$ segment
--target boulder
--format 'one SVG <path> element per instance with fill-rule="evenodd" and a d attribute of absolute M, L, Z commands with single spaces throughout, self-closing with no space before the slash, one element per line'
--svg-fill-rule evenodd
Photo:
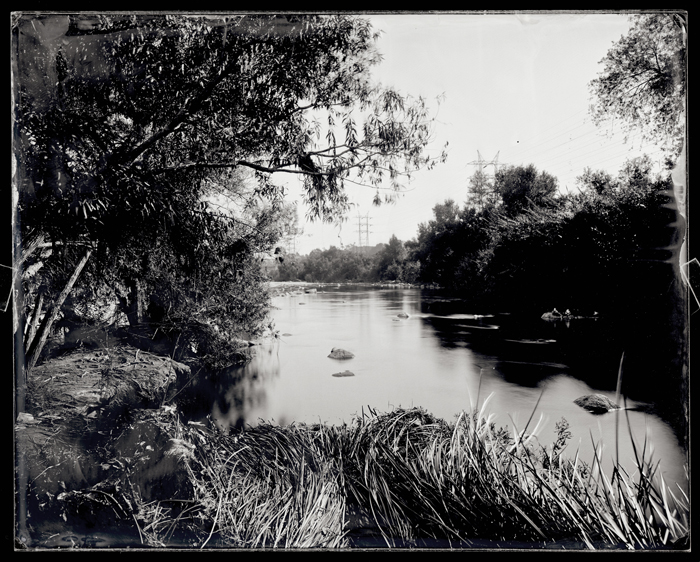
<path fill-rule="evenodd" d="M 405 318 L 403 319 L 409 318 L 409 315 L 407 313 L 403 312 L 402 312 L 397 315 L 398 318 Z"/>
<path fill-rule="evenodd" d="M 36 424 L 41 423 L 34 418 L 30 413 L 22 412 L 17 415 L 16 423 L 21 424 Z M 337 376 L 341 376 L 340 374 Z"/>
<path fill-rule="evenodd" d="M 345 370 L 345 371 L 332 374 L 333 377 L 347 377 L 356 376 L 351 371 L 347 370 Z"/>
<path fill-rule="evenodd" d="M 354 354 L 346 350 L 339 348 L 334 347 L 328 356 L 329 358 L 338 359 L 350 359 L 354 357 Z"/>
<path fill-rule="evenodd" d="M 608 412 L 612 410 L 620 409 L 620 406 L 611 401 L 609 398 L 601 394 L 592 394 L 590 395 L 586 395 L 574 400 L 574 403 L 592 413 L 600 414 Z"/>

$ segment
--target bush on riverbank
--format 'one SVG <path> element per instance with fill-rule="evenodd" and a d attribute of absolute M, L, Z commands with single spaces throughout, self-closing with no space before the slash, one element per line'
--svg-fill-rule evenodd
<path fill-rule="evenodd" d="M 373 411 L 355 419 L 351 425 L 337 426 L 295 424 L 283 427 L 265 423 L 227 436 L 192 426 L 178 426 L 179 438 L 196 445 L 195 456 L 187 462 L 199 519 L 204 529 L 200 544 L 240 547 L 334 548 L 383 544 L 387 546 L 524 547 L 590 549 L 626 548 L 637 549 L 672 548 L 688 540 L 689 502 L 683 491 L 670 489 L 656 474 L 646 444 L 638 452 L 637 473 L 630 475 L 618 464 L 610 475 L 602 473 L 598 457 L 589 464 L 562 454 L 568 438 L 566 422 L 557 423 L 557 438 L 553 445 L 542 447 L 533 435 L 496 428 L 482 407 L 480 413 L 463 414 L 452 424 L 436 418 L 421 409 L 399 409 L 383 415 Z M 158 528 L 158 521 L 150 521 L 149 528 Z"/>

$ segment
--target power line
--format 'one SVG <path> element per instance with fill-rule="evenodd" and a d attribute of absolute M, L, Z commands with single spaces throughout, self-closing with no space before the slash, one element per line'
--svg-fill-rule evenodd
<path fill-rule="evenodd" d="M 534 139 L 539 138 L 544 133 L 556 128 L 560 126 L 565 122 L 575 117 L 577 118 L 581 113 L 588 112 L 585 108 L 572 113 L 567 116 L 559 120 L 554 124 L 550 126 L 545 128 L 541 131 L 527 138 L 522 141 L 518 141 L 524 143 L 529 142 Z M 572 129 L 567 129 L 568 131 Z M 584 120 L 585 123 L 585 117 Z"/>
<path fill-rule="evenodd" d="M 545 145 L 564 135 L 573 135 L 583 124 L 566 130 L 523 150 L 519 157 L 523 160 L 527 159 L 537 163 L 539 167 L 546 167 L 551 173 L 568 168 L 557 175 L 573 173 L 575 168 L 596 167 L 636 151 L 653 155 L 657 154 L 659 150 L 651 146 L 645 146 L 640 142 L 638 149 L 634 146 L 641 135 L 640 131 L 626 135 L 624 139 L 620 138 L 619 133 L 612 136 L 607 135 L 607 139 L 600 137 L 600 130 L 596 128 L 574 136 L 549 148 L 545 148 Z M 579 146 L 575 143 L 597 133 L 597 137 Z M 581 151 L 596 144 L 599 146 L 585 152 Z"/>
<path fill-rule="evenodd" d="M 605 142 L 600 136 L 600 128 L 596 127 L 588 130 L 582 134 L 575 135 L 566 140 L 548 148 L 537 149 L 558 138 L 564 135 L 570 135 L 585 125 L 590 122 L 587 117 L 584 122 L 572 128 L 568 128 L 561 132 L 547 138 L 530 147 L 524 147 L 518 154 L 519 158 L 523 159 L 538 160 L 543 153 L 550 159 L 562 156 L 561 154 L 552 156 L 551 153 L 564 146 L 570 145 L 587 137 L 596 134 L 598 137 L 582 146 L 575 148 L 578 150 L 588 147 L 597 142 Z M 608 137 L 611 143 L 619 145 L 632 141 L 631 144 L 633 149 L 634 140 L 642 136 L 640 130 L 631 134 L 627 134 L 624 141 L 619 139 L 619 132 L 615 135 L 617 138 Z M 600 151 L 606 151 L 610 149 L 610 145 L 606 146 L 601 146 Z M 538 134 L 530 138 L 538 138 Z M 596 151 L 589 152 L 588 154 L 595 153 Z M 640 143 L 640 150 L 643 148 Z"/>
<path fill-rule="evenodd" d="M 567 135 L 586 125 L 585 121 L 575 127 L 564 131 L 553 136 L 547 138 L 532 146 L 524 147 L 520 155 L 521 157 L 523 153 L 527 153 L 552 141 L 564 135 Z M 553 147 L 556 148 L 573 140 L 577 140 L 595 132 L 594 130 L 590 130 L 573 139 L 570 139 Z"/>
<path fill-rule="evenodd" d="M 623 156 L 627 154 L 633 153 L 635 149 L 633 144 L 629 144 L 621 140 L 614 140 L 609 143 L 605 143 L 587 152 L 581 152 L 579 151 L 595 143 L 595 141 L 586 145 L 576 148 L 576 152 L 572 155 L 568 154 L 562 154 L 554 155 L 541 161 L 548 167 L 556 167 L 563 164 L 562 159 L 566 159 L 578 161 L 587 160 L 585 165 L 592 168 L 603 163 Z M 645 153 L 654 154 L 659 153 L 658 149 L 650 151 L 646 149 L 655 147 L 642 147 L 641 144 L 638 150 Z M 598 154 L 603 158 L 596 158 Z"/>

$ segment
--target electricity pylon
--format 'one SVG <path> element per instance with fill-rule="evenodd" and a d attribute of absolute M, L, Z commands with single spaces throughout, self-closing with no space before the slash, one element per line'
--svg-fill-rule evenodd
<path fill-rule="evenodd" d="M 467 196 L 467 200 L 476 206 L 479 210 L 483 209 L 486 202 L 493 198 L 494 194 L 493 192 L 495 180 L 499 166 L 507 165 L 498 161 L 500 150 L 496 155 L 493 160 L 489 161 L 484 160 L 478 150 L 477 152 L 477 160 L 467 164 L 475 166 L 475 172 L 470 178 L 470 183 Z M 494 166 L 493 175 L 488 174 L 485 170 L 489 166 Z"/>
<path fill-rule="evenodd" d="M 489 166 L 493 165 L 494 169 L 493 176 L 495 177 L 499 166 L 504 166 L 508 164 L 504 163 L 499 163 L 498 160 L 500 152 L 499 150 L 493 160 L 489 161 L 484 160 L 481 155 L 477 149 L 477 160 L 467 163 L 470 165 L 474 165 L 477 171 L 481 170 L 482 171 Z"/>
<path fill-rule="evenodd" d="M 364 218 L 365 246 L 369 246 L 369 234 L 372 232 L 368 229 L 371 224 L 369 222 L 370 217 L 368 212 L 364 217 L 358 213 L 357 217 L 358 221 L 358 252 L 361 251 L 362 246 L 363 246 L 362 242 L 363 226 L 362 222 Z"/>

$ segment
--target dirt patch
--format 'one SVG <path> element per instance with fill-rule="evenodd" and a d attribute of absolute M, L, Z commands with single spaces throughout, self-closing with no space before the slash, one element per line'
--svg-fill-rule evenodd
<path fill-rule="evenodd" d="M 26 411 L 37 419 L 57 416 L 64 417 L 82 415 L 93 418 L 104 415 L 108 415 L 121 408 L 152 408 L 162 406 L 180 383 L 187 382 L 187 377 L 192 374 L 190 367 L 169 358 L 142 351 L 127 345 L 121 345 L 105 350 L 94 350 L 78 349 L 39 365 L 30 372 L 27 379 L 27 400 Z"/>

